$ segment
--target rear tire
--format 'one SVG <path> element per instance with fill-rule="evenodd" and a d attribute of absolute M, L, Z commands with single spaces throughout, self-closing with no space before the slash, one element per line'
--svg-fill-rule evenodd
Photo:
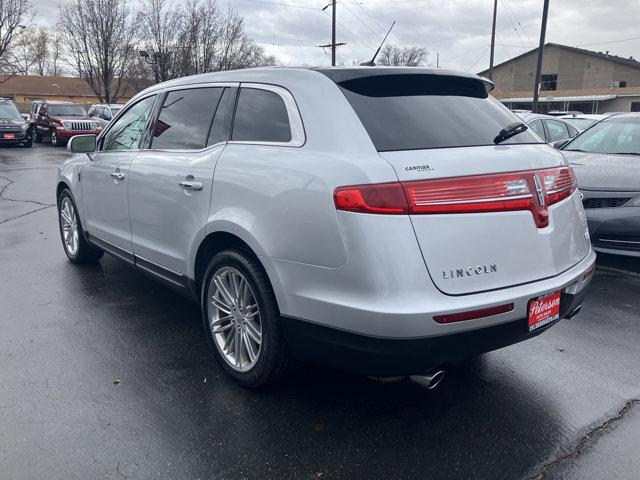
<path fill-rule="evenodd" d="M 31 133 L 30 134 L 29 132 L 28 137 L 22 144 L 23 147 L 27 148 L 31 148 L 33 144 L 33 137 Z"/>
<path fill-rule="evenodd" d="M 238 249 L 229 249 L 216 254 L 210 261 L 202 282 L 201 303 L 205 330 L 219 364 L 236 383 L 249 388 L 256 388 L 271 384 L 282 378 L 289 369 L 289 355 L 284 336 L 282 322 L 276 299 L 269 281 L 261 266 L 248 252 Z"/>
<path fill-rule="evenodd" d="M 60 233 L 64 251 L 71 262 L 75 264 L 80 264 L 95 263 L 104 255 L 103 251 L 91 245 L 86 241 L 81 223 L 73 197 L 69 189 L 65 188 L 61 193 L 58 200 L 58 216 Z"/>

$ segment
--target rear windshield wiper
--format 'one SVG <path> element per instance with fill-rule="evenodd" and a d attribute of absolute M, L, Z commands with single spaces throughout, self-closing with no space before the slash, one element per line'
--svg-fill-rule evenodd
<path fill-rule="evenodd" d="M 498 135 L 493 140 L 495 144 L 498 144 L 521 133 L 522 133 L 528 129 L 527 125 L 521 122 L 516 122 L 508 125 L 500 131 Z"/>

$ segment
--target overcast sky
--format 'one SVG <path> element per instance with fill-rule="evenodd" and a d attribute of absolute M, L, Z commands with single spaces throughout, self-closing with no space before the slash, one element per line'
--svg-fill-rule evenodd
<path fill-rule="evenodd" d="M 427 48 L 429 52 L 428 64 L 434 66 L 439 52 L 441 67 L 478 72 L 488 67 L 493 0 L 339 0 L 337 40 L 348 44 L 338 50 L 338 61 L 350 64 L 355 60 L 369 60 L 393 20 L 397 22 L 388 42 L 401 45 L 414 45 Z M 330 43 L 331 9 L 321 10 L 330 0 L 219 0 L 219 6 L 230 5 L 244 16 L 249 35 L 285 65 L 330 65 L 330 56 L 316 45 Z M 565 44 L 640 59 L 640 2 L 636 0 L 551 0 L 547 41 Z M 496 64 L 536 47 L 538 43 L 543 0 L 498 0 Z M 48 25 L 57 15 L 58 0 L 38 0 L 36 22 Z"/>

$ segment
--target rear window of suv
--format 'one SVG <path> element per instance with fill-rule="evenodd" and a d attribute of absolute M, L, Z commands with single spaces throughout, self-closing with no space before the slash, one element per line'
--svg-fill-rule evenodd
<path fill-rule="evenodd" d="M 378 151 L 388 151 L 493 145 L 493 140 L 503 128 L 520 120 L 500 103 L 488 95 L 484 83 L 478 79 L 443 75 L 414 74 L 367 76 L 341 81 L 338 85 L 362 122 Z M 540 139 L 526 131 L 501 143 L 504 144 L 540 143 Z"/>

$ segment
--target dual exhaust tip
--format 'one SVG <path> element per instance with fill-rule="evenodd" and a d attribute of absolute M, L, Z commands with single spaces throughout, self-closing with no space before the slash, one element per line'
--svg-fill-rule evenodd
<path fill-rule="evenodd" d="M 421 375 L 412 375 L 408 377 L 411 382 L 427 390 L 434 390 L 442 381 L 445 374 L 445 370 L 433 370 Z M 400 381 L 406 377 L 398 376 L 396 377 L 369 377 L 381 383 L 394 383 Z"/>

